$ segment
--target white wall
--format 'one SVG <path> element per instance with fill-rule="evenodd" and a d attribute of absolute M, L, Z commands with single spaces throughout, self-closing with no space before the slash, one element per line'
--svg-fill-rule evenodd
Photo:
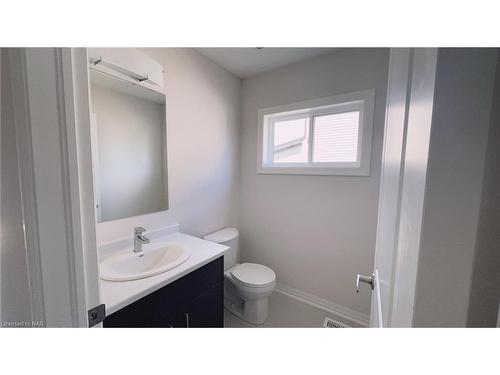
<path fill-rule="evenodd" d="M 127 94 L 122 93 L 93 83 L 91 91 L 93 112 L 96 114 L 97 132 L 98 165 L 100 193 L 101 220 L 106 221 L 119 219 L 146 213 L 161 211 L 167 208 L 165 185 L 167 181 L 165 174 L 163 151 L 166 138 L 165 136 L 164 105 Z"/>
<path fill-rule="evenodd" d="M 440 49 L 438 54 L 434 106 L 422 230 L 414 313 L 414 326 L 462 327 L 466 326 L 472 278 L 473 261 L 476 244 L 488 135 L 496 59 L 496 49 Z"/>
<path fill-rule="evenodd" d="M 28 279 L 24 238 L 22 212 L 19 181 L 15 131 L 9 80 L 8 58 L 5 48 L 1 51 L 1 80 L 1 105 L 1 215 L 0 274 L 1 278 L 0 282 L 1 308 L 0 321 L 6 324 L 16 322 L 31 322 Z"/>
<path fill-rule="evenodd" d="M 197 236 L 201 236 L 219 228 L 231 225 L 237 225 L 237 214 L 238 190 L 240 80 L 208 59 L 192 49 L 163 48 L 142 50 L 163 65 L 166 96 L 166 104 L 169 211 L 126 219 L 118 226 L 106 223 L 99 225 L 98 238 L 100 243 L 109 241 L 118 237 L 131 236 L 134 225 L 141 225 L 149 230 L 165 226 L 174 221 L 178 221 L 183 232 Z"/>
<path fill-rule="evenodd" d="M 344 49 L 271 71 L 243 81 L 242 98 L 240 221 L 242 260 L 265 264 L 274 269 L 280 282 L 364 314 L 370 314 L 370 290 L 365 288 L 357 295 L 354 286 L 356 273 L 371 275 L 374 257 L 380 170 L 387 82 L 389 49 Z M 256 174 L 257 148 L 257 110 L 263 108 L 372 88 L 376 89 L 371 173 L 368 177 L 279 175 Z"/>

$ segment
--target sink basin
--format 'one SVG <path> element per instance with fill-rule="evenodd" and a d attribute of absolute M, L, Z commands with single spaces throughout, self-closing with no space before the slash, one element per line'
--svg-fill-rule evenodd
<path fill-rule="evenodd" d="M 106 258 L 100 263 L 100 273 L 101 279 L 111 281 L 124 281 L 135 280 L 150 277 L 165 272 L 174 268 L 185 262 L 191 256 L 191 249 L 182 243 L 152 243 L 143 246 L 143 250 L 135 254 L 131 248 L 130 251 L 124 251 Z"/>

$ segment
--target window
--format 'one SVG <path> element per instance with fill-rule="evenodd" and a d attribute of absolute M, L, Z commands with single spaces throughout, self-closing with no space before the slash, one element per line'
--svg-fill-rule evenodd
<path fill-rule="evenodd" d="M 374 98 L 374 89 L 350 94 L 325 98 L 282 106 L 264 109 L 259 111 L 259 150 L 258 173 L 283 174 L 353 175 L 369 176 Z"/>

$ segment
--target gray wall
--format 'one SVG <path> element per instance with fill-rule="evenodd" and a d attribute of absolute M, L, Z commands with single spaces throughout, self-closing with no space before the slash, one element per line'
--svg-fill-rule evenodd
<path fill-rule="evenodd" d="M 370 274 L 373 268 L 385 106 L 387 82 L 389 49 L 344 49 L 243 80 L 242 97 L 240 221 L 242 260 L 265 264 L 275 270 L 279 282 L 312 294 L 365 314 L 370 314 L 370 292 L 366 287 L 357 295 L 354 288 L 355 275 L 359 273 Z M 256 173 L 257 150 L 257 110 L 263 108 L 372 88 L 376 90 L 371 173 L 369 177 L 278 175 L 264 175 Z"/>
<path fill-rule="evenodd" d="M 494 94 L 493 95 L 488 144 L 486 154 L 486 160 L 480 212 L 471 289 L 467 325 L 474 327 L 496 327 L 499 312 L 500 286 L 500 60 L 497 54 L 497 59 Z"/>
<path fill-rule="evenodd" d="M 492 49 L 440 49 L 438 56 L 433 117 L 422 231 L 414 312 L 414 326 L 462 327 L 466 325 L 472 277 L 473 261 L 476 243 L 489 124 L 496 57 L 496 51 Z"/>
<path fill-rule="evenodd" d="M 103 86 L 93 84 L 91 92 L 93 110 L 96 115 L 97 130 L 98 160 L 101 214 L 101 221 L 113 220 L 167 209 L 165 189 L 167 182 L 165 174 L 163 150 L 165 142 L 165 136 L 164 105 L 128 94 L 122 93 Z"/>
<path fill-rule="evenodd" d="M 5 48 L 0 50 L 0 60 L 1 70 L 0 74 L 1 88 L 0 98 L 1 118 L 1 208 L 1 214 L 0 273 L 1 278 L 0 283 L 1 289 L 0 318 L 3 323 L 31 321 L 27 269 L 21 206 L 21 202 L 15 136 L 15 129 L 13 121 L 12 102 L 8 77 L 8 60 Z"/>
<path fill-rule="evenodd" d="M 237 211 L 239 187 L 239 134 L 240 80 L 193 49 L 164 48 L 142 50 L 163 65 L 166 96 L 166 106 L 169 210 L 158 214 L 145 215 L 129 220 L 117 227 L 99 226 L 98 231 L 99 242 L 105 242 L 117 237 L 130 236 L 134 225 L 141 225 L 149 230 L 164 226 L 173 221 L 178 221 L 183 232 L 197 236 L 201 236 L 220 228 L 230 225 L 237 225 Z"/>

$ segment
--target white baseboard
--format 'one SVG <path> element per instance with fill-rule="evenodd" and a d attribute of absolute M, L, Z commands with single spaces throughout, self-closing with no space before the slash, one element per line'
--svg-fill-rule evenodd
<path fill-rule="evenodd" d="M 370 319 L 368 315 L 334 303 L 330 301 L 314 295 L 278 282 L 275 291 L 283 294 L 307 304 L 343 318 L 361 325 L 368 328 Z"/>

